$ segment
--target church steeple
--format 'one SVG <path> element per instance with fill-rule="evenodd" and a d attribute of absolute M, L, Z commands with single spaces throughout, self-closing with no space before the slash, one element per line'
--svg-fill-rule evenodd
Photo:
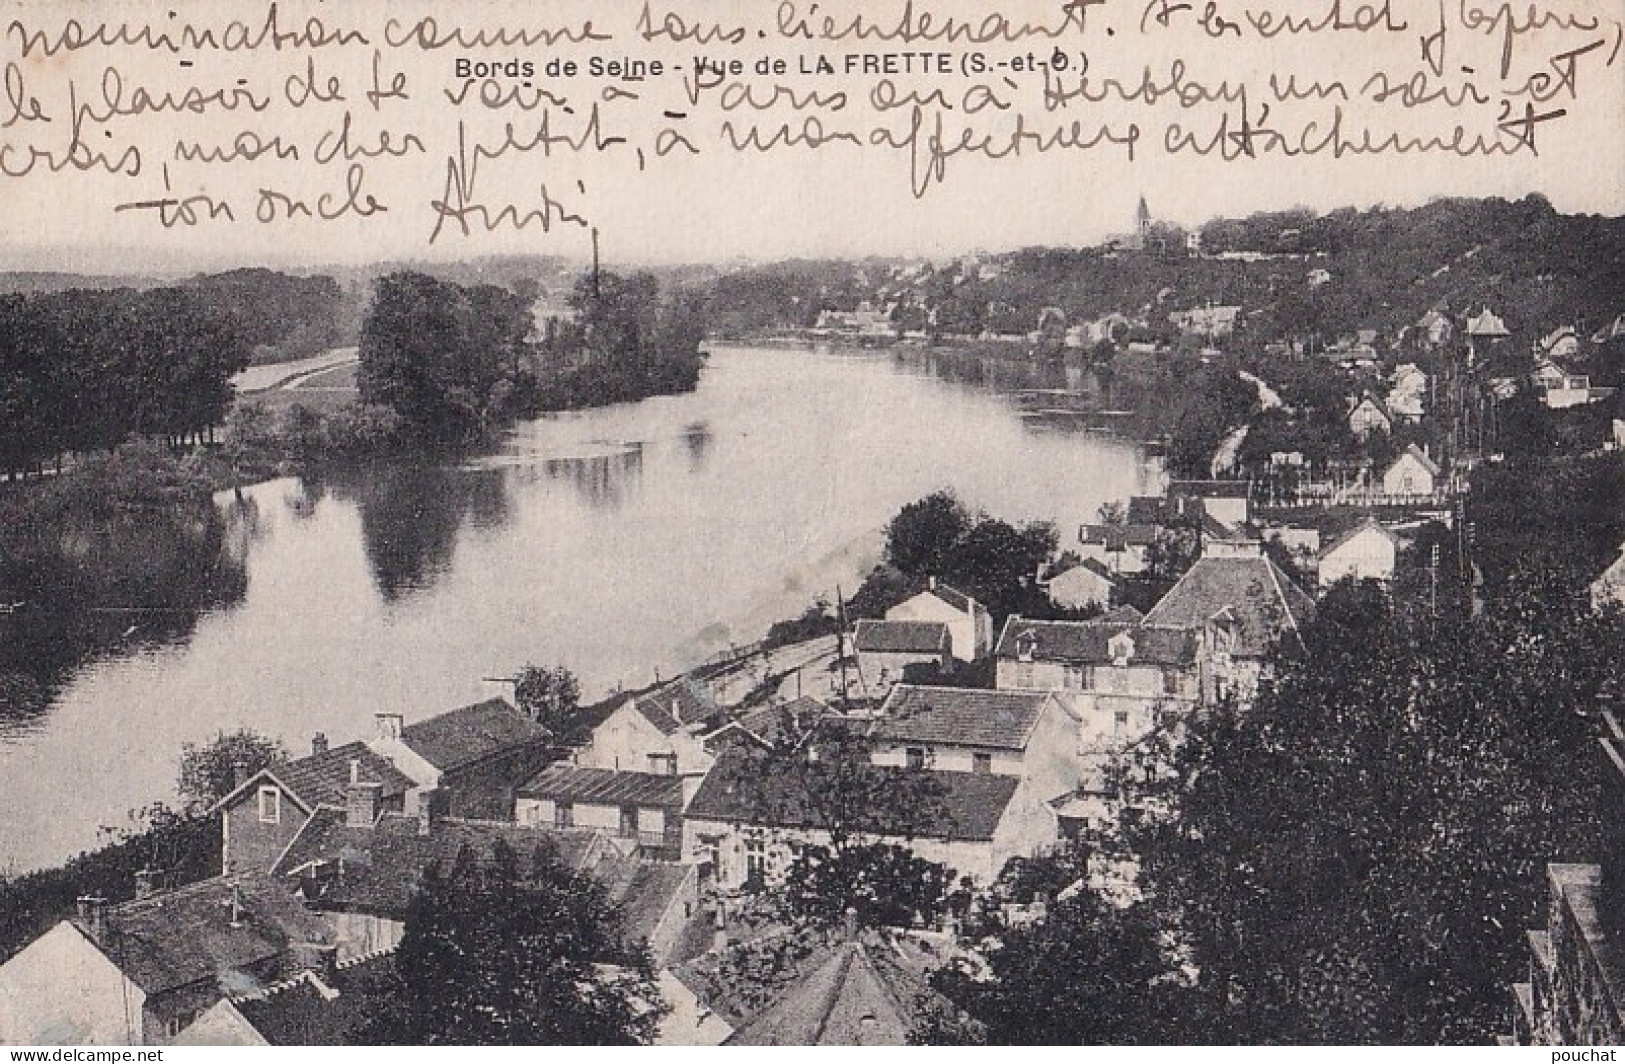
<path fill-rule="evenodd" d="M 1150 227 L 1151 221 L 1151 215 L 1145 198 L 1142 193 L 1139 199 L 1135 215 L 1135 231 L 1142 236 L 1146 234 Z"/>

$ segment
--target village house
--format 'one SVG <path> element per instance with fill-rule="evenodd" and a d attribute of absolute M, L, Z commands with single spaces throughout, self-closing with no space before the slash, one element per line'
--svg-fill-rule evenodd
<path fill-rule="evenodd" d="M 865 620 L 857 621 L 852 643 L 862 684 L 872 696 L 883 695 L 895 683 L 940 676 L 950 672 L 953 661 L 951 633 L 947 624 L 935 621 Z"/>
<path fill-rule="evenodd" d="M 212 810 L 222 816 L 222 873 L 267 871 L 319 807 L 345 807 L 350 787 L 363 784 L 376 787 L 379 810 L 415 814 L 420 789 L 415 781 L 396 768 L 393 762 L 359 741 L 330 749 L 324 734 L 315 735 L 310 756 L 261 770 L 242 780 Z"/>
<path fill-rule="evenodd" d="M 931 577 L 925 589 L 894 606 L 885 613 L 887 621 L 916 621 L 939 622 L 946 624 L 950 632 L 953 657 L 962 662 L 974 662 L 987 656 L 991 649 L 993 635 L 991 614 L 986 607 L 970 596 Z"/>
<path fill-rule="evenodd" d="M 738 714 L 703 737 L 706 748 L 714 757 L 733 744 L 769 750 L 795 746 L 807 735 L 816 723 L 830 715 L 830 707 L 812 696 L 801 696 L 788 701 L 758 706 Z"/>
<path fill-rule="evenodd" d="M 552 752 L 548 732 L 501 698 L 494 698 L 406 725 L 402 714 L 391 712 L 376 713 L 377 734 L 366 743 L 373 752 L 386 758 L 421 789 L 436 791 L 449 816 L 507 819 L 513 816 L 514 790 L 551 758 Z"/>
<path fill-rule="evenodd" d="M 1117 583 L 1104 563 L 1093 557 L 1068 566 L 1041 578 L 1038 583 L 1054 605 L 1062 609 L 1079 610 L 1108 605 Z"/>
<path fill-rule="evenodd" d="M 1241 528 L 1250 522 L 1252 485 L 1248 480 L 1215 480 L 1181 481 L 1177 480 L 1169 483 L 1166 494 L 1168 504 L 1175 515 L 1192 517 L 1196 526 L 1200 526 L 1200 517 L 1206 516 L 1230 531 Z"/>
<path fill-rule="evenodd" d="M 1083 775 L 1078 749 L 1078 721 L 1065 703 L 1054 694 L 1030 689 L 1021 691 L 897 685 L 868 729 L 871 763 L 879 766 L 1014 776 L 1026 781 L 1044 801 L 1077 786 Z"/>
<path fill-rule="evenodd" d="M 1183 334 L 1212 340 L 1228 337 L 1234 333 L 1240 320 L 1243 308 L 1235 305 L 1215 305 L 1210 303 L 1204 306 L 1171 313 L 1169 319 Z"/>
<path fill-rule="evenodd" d="M 1347 417 L 1349 430 L 1358 440 L 1365 441 L 1378 432 L 1386 435 L 1392 432 L 1393 418 L 1378 400 L 1369 394 L 1364 394 L 1351 408 Z"/>
<path fill-rule="evenodd" d="M 337 939 L 339 961 L 398 946 L 413 893 L 426 872 L 448 873 L 458 860 L 489 860 L 500 843 L 513 852 L 522 871 L 544 857 L 603 885 L 609 901 L 621 907 L 628 938 L 647 941 L 657 965 L 667 963 L 699 911 L 697 871 L 690 865 L 639 858 L 604 832 L 581 828 L 559 830 L 497 822 L 386 814 L 369 823 L 344 811 L 323 809 L 311 820 L 274 867 L 272 875 L 324 917 Z"/>
<path fill-rule="evenodd" d="M 1424 416 L 1429 386 L 1428 375 L 1413 363 L 1405 363 L 1396 368 L 1390 378 L 1391 388 L 1384 400 L 1383 404 L 1389 414 L 1410 423 L 1418 422 Z"/>
<path fill-rule="evenodd" d="M 1075 551 L 1084 562 L 1094 562 L 1112 576 L 1133 574 L 1143 572 L 1149 563 L 1149 554 L 1158 537 L 1157 525 L 1142 523 L 1130 523 L 1125 525 L 1082 525 L 1079 532 L 1079 544 Z"/>
<path fill-rule="evenodd" d="M 1441 469 L 1424 450 L 1411 443 L 1383 472 L 1381 480 L 1383 493 L 1392 496 L 1433 496 L 1438 488 Z"/>
<path fill-rule="evenodd" d="M 570 755 L 573 763 L 582 767 L 678 776 L 686 780 L 690 793 L 712 764 L 713 756 L 703 738 L 726 722 L 722 710 L 703 687 L 685 677 L 644 693 L 630 694 L 612 703 L 592 729 L 589 741 Z"/>
<path fill-rule="evenodd" d="M 549 766 L 518 790 L 516 817 L 518 824 L 561 829 L 586 828 L 602 831 L 633 846 L 643 857 L 676 859 L 681 847 L 684 780 L 675 775 L 581 767 L 569 764 Z"/>
<path fill-rule="evenodd" d="M 1189 568 L 1145 617 L 1144 624 L 1200 631 L 1213 678 L 1212 695 L 1220 697 L 1230 694 L 1244 701 L 1251 698 L 1258 682 L 1268 671 L 1267 658 L 1274 644 L 1284 640 L 1302 645 L 1300 629 L 1315 617 L 1315 602 L 1263 553 L 1261 542 L 1229 546 L 1225 556 L 1202 556 Z"/>
<path fill-rule="evenodd" d="M 832 825 L 864 841 L 903 846 L 918 856 L 985 884 L 993 880 L 1011 857 L 1034 855 L 1054 843 L 1058 835 L 1054 812 L 1022 777 L 1000 773 L 923 770 L 935 797 L 919 807 L 904 810 L 843 804 L 851 820 L 834 825 L 829 804 L 811 801 L 790 772 L 762 773 L 758 760 L 730 750 L 719 759 L 684 813 L 684 860 L 708 870 L 713 882 L 722 889 L 740 889 L 749 883 L 780 884 L 800 847 L 830 845 Z M 861 791 L 865 796 L 894 792 L 902 785 L 904 768 L 861 765 L 856 770 L 867 776 Z"/>
<path fill-rule="evenodd" d="M 1212 693 L 1213 679 L 1207 674 L 1201 630 L 1146 625 L 1135 618 L 1123 621 L 1036 621 L 1014 616 L 1008 619 L 997 647 L 997 686 L 1002 691 L 1043 691 L 1055 694 L 1077 722 L 1075 738 L 1080 771 L 1073 795 L 1105 795 L 1111 790 L 1111 772 L 1126 752 L 1158 730 L 1178 732 Z"/>
<path fill-rule="evenodd" d="M 260 874 L 213 878 L 163 892 L 138 888 L 136 900 L 113 905 L 96 898 L 81 899 L 77 916 L 61 921 L 0 966 L 0 1043 L 12 1045 L 162 1045 L 175 1041 L 197 1018 L 226 997 L 265 988 L 308 969 L 325 970 L 333 963 L 335 949 L 330 928 L 287 890 Z"/>
<path fill-rule="evenodd" d="M 1397 536 L 1370 517 L 1331 540 L 1318 552 L 1318 582 L 1323 589 L 1346 577 L 1356 581 L 1372 579 L 1387 583 L 1392 580 L 1395 572 L 1398 548 Z"/>

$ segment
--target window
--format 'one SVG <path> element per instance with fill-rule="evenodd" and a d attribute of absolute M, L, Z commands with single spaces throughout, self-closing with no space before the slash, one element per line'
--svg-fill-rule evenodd
<path fill-rule="evenodd" d="M 1127 726 L 1129 718 L 1129 714 L 1127 710 L 1117 710 L 1115 713 L 1115 722 L 1118 728 L 1122 728 Z"/>
<path fill-rule="evenodd" d="M 258 793 L 258 818 L 261 823 L 280 823 L 280 790 L 273 786 L 262 786 Z"/>
<path fill-rule="evenodd" d="M 573 803 L 566 801 L 554 801 L 554 828 L 570 828 L 574 826 L 573 813 Z"/>
<path fill-rule="evenodd" d="M 972 756 L 972 766 L 974 774 L 992 774 L 992 754 L 985 752 L 974 752 Z"/>
<path fill-rule="evenodd" d="M 1084 690 L 1084 679 L 1085 671 L 1084 666 L 1075 664 L 1068 664 L 1063 667 L 1063 688 L 1069 690 Z"/>
<path fill-rule="evenodd" d="M 635 806 L 622 806 L 619 812 L 619 821 L 620 833 L 622 837 L 631 838 L 636 836 L 638 831 L 638 812 Z"/>
<path fill-rule="evenodd" d="M 673 776 L 677 774 L 677 757 L 674 752 L 648 754 L 648 760 L 649 766 L 648 771 L 653 774 Z"/>
<path fill-rule="evenodd" d="M 1178 695 L 1180 686 L 1178 674 L 1173 670 L 1165 668 L 1162 672 L 1162 681 L 1163 693 L 1167 695 Z"/>
<path fill-rule="evenodd" d="M 909 769 L 925 769 L 925 751 L 923 748 L 911 747 L 906 749 L 906 764 Z"/>
<path fill-rule="evenodd" d="M 759 888 L 765 883 L 766 863 L 765 843 L 759 838 L 747 840 L 745 847 L 746 881 L 748 886 Z"/>

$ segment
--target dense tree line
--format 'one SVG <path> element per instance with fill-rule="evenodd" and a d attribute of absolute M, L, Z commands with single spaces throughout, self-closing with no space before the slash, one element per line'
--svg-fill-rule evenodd
<path fill-rule="evenodd" d="M 403 272 L 380 277 L 361 332 L 359 387 L 362 402 L 394 411 L 406 441 L 423 446 L 455 446 L 476 441 L 491 429 L 544 411 L 598 405 L 693 389 L 703 363 L 704 316 L 696 296 L 663 293 L 651 274 L 622 277 L 611 272 L 582 278 L 568 297 L 570 316 L 550 318 L 536 337 L 530 299 L 506 288 L 489 285 L 466 286 L 417 273 Z"/>
<path fill-rule="evenodd" d="M 250 343 L 239 319 L 204 291 L 184 288 L 159 288 L 146 291 L 70 291 L 45 295 L 0 297 L 0 470 L 16 474 L 37 469 L 66 453 L 106 450 L 133 436 L 162 436 L 173 444 L 200 437 L 221 421 L 232 399 L 231 376 L 247 365 Z"/>

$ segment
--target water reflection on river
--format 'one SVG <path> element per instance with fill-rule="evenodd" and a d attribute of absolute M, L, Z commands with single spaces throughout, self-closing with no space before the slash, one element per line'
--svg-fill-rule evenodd
<path fill-rule="evenodd" d="M 127 809 L 170 795 L 180 744 L 243 725 L 277 735 L 298 753 L 320 729 L 336 744 L 368 733 L 374 710 L 393 709 L 413 719 L 502 690 L 489 682 L 527 662 L 567 664 L 592 694 L 670 674 L 732 641 L 747 641 L 839 584 L 850 590 L 877 558 L 882 525 L 901 505 L 937 487 L 952 486 L 971 504 L 1010 519 L 1053 519 L 1068 537 L 1104 502 L 1144 489 L 1146 474 L 1136 445 L 1082 428 L 1077 418 L 1026 417 L 1010 391 L 1092 388 L 1084 371 L 912 353 L 847 353 L 718 349 L 696 393 L 547 418 L 517 427 L 498 452 L 452 469 L 382 465 L 319 483 L 284 480 L 261 484 L 229 506 L 226 546 L 247 565 L 247 592 L 233 604 L 202 615 L 187 637 L 85 664 L 38 719 L 0 735 L 0 868 L 50 864 L 95 841 L 96 824 L 120 822 Z"/>

